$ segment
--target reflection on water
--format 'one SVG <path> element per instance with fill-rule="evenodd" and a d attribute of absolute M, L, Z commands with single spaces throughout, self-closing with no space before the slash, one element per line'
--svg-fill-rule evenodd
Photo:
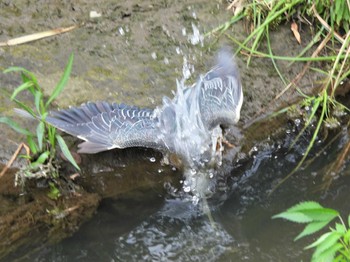
<path fill-rule="evenodd" d="M 335 158 L 333 153 L 338 147 L 341 139 L 321 157 L 308 167 L 282 185 L 269 195 L 278 183 L 294 166 L 300 157 L 299 151 L 303 144 L 297 144 L 294 150 L 288 150 L 290 136 L 282 141 L 258 146 L 249 159 L 242 160 L 229 167 L 224 163 L 223 170 L 232 170 L 231 174 L 226 174 L 226 187 L 208 200 L 212 221 L 203 211 L 201 203 L 193 205 L 192 201 L 183 200 L 183 195 L 174 193 L 171 186 L 167 195 L 161 196 L 157 192 L 147 191 L 142 194 L 138 192 L 122 199 L 107 199 L 103 201 L 96 216 L 72 237 L 33 256 L 30 260 L 43 261 L 238 261 L 309 261 L 311 252 L 302 249 L 314 239 L 308 238 L 293 242 L 295 237 L 304 227 L 281 220 L 272 220 L 271 217 L 300 201 L 315 200 L 326 206 L 340 210 L 346 214 L 350 212 L 348 201 L 350 177 L 342 177 L 335 181 L 331 190 L 324 192 L 318 190 L 324 166 Z"/>

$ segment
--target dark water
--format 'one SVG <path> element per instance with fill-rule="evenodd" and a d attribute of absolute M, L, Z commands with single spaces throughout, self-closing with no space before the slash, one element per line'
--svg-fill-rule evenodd
<path fill-rule="evenodd" d="M 334 181 L 329 190 L 319 190 L 323 175 L 328 166 L 335 158 L 341 147 L 348 139 L 347 132 L 342 132 L 338 139 L 307 167 L 299 172 L 272 192 L 278 182 L 290 172 L 300 158 L 306 144 L 306 138 L 294 146 L 292 150 L 287 150 L 294 134 L 286 134 L 284 138 L 273 142 L 269 140 L 253 148 L 251 156 L 234 163 L 224 165 L 218 176 L 225 177 L 221 183 L 226 183 L 226 188 L 219 187 L 218 192 L 208 201 L 211 217 L 207 212 L 203 212 L 203 204 L 195 205 L 173 194 L 171 189 L 163 195 L 151 190 L 144 192 L 137 192 L 133 195 L 117 199 L 110 198 L 103 201 L 96 215 L 73 236 L 59 244 L 36 253 L 28 260 L 43 261 L 309 261 L 311 251 L 303 251 L 303 247 L 312 242 L 314 238 L 310 237 L 294 242 L 294 237 L 304 229 L 302 225 L 293 224 L 282 220 L 272 220 L 272 216 L 301 201 L 310 200 L 319 201 L 322 205 L 340 210 L 345 217 L 350 211 L 350 202 L 348 201 L 350 178 L 346 169 L 342 171 L 341 176 Z M 320 142 L 316 146 L 317 153 L 327 142 Z"/>

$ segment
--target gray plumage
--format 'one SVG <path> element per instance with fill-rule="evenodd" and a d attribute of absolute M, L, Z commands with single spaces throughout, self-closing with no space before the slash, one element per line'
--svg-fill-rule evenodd
<path fill-rule="evenodd" d="M 222 136 L 221 126 L 232 126 L 239 120 L 243 97 L 242 89 L 237 68 L 230 52 L 224 50 L 219 53 L 216 66 L 203 76 L 198 79 L 197 83 L 190 87 L 186 87 L 183 82 L 177 82 L 177 91 L 173 99 L 163 97 L 163 104 L 155 109 L 143 109 L 133 106 L 105 102 L 87 103 L 80 106 L 53 112 L 46 119 L 48 123 L 64 131 L 86 141 L 79 145 L 79 152 L 86 153 L 95 153 L 116 148 L 139 147 L 146 147 L 178 154 L 183 160 L 191 165 L 204 157 L 211 158 L 215 153 L 217 140 Z"/>

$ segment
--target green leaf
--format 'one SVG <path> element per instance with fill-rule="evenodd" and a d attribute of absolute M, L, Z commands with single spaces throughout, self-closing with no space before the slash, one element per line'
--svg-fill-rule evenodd
<path fill-rule="evenodd" d="M 322 235 L 315 241 L 311 244 L 305 247 L 304 249 L 308 249 L 313 248 L 319 245 L 325 241 L 325 240 L 328 236 L 332 234 L 332 232 L 328 232 Z"/>
<path fill-rule="evenodd" d="M 54 183 L 50 182 L 49 181 L 50 191 L 48 194 L 48 197 L 54 200 L 57 200 L 60 196 L 61 194 L 59 190 Z"/>
<path fill-rule="evenodd" d="M 327 208 L 322 208 L 318 209 L 311 209 L 302 211 L 303 214 L 311 218 L 312 220 L 317 221 L 330 221 L 339 215 L 339 212 L 335 210 Z"/>
<path fill-rule="evenodd" d="M 334 262 L 334 260 L 333 259 L 336 253 L 337 252 L 341 250 L 343 246 L 339 243 L 336 243 L 323 252 L 319 254 L 315 254 L 316 252 L 314 253 L 313 257 L 313 261 L 319 262 L 320 261 L 330 261 Z M 344 262 L 349 260 L 344 260 L 344 258 L 340 260 L 337 261 L 342 261 Z"/>
<path fill-rule="evenodd" d="M 306 201 L 295 205 L 287 210 L 287 212 L 292 211 L 296 212 L 299 211 L 309 210 L 314 209 L 318 209 L 323 208 L 320 204 L 314 201 Z"/>
<path fill-rule="evenodd" d="M 21 92 L 30 88 L 31 87 L 33 87 L 33 82 L 31 81 L 27 81 L 29 82 L 25 82 L 15 89 L 12 95 L 11 96 L 11 100 L 15 100 L 13 99 Z"/>
<path fill-rule="evenodd" d="M 337 223 L 336 224 L 335 231 L 343 235 L 346 233 L 346 228 L 343 224 Z"/>
<path fill-rule="evenodd" d="M 41 111 L 40 104 L 42 100 L 42 94 L 41 92 L 37 90 L 38 91 L 35 91 L 34 99 L 35 103 L 35 106 L 38 113 L 39 114 L 41 115 L 42 112 Z"/>
<path fill-rule="evenodd" d="M 314 255 L 318 257 L 319 256 L 324 252 L 326 251 L 337 243 L 341 236 L 342 235 L 336 232 L 333 232 L 329 235 L 328 235 L 324 241 L 318 245 L 314 253 Z"/>
<path fill-rule="evenodd" d="M 48 158 L 50 154 L 50 152 L 48 151 L 46 151 L 42 153 L 41 154 L 36 161 L 33 162 L 29 165 L 33 168 L 35 168 L 39 166 L 40 165 L 44 164 Z"/>
<path fill-rule="evenodd" d="M 11 119 L 7 117 L 0 117 L 0 123 L 2 123 L 6 124 L 17 132 L 24 135 L 28 136 L 32 136 L 33 134 L 28 130 L 20 127 L 18 123 L 17 123 Z"/>
<path fill-rule="evenodd" d="M 33 110 L 29 107 L 23 103 L 16 99 L 13 99 L 14 102 L 21 108 L 27 112 L 35 118 L 37 118 L 37 116 Z"/>
<path fill-rule="evenodd" d="M 43 142 L 45 131 L 45 126 L 44 122 L 40 121 L 40 122 L 37 126 L 36 132 L 38 143 L 39 151 L 42 151 L 43 146 Z"/>
<path fill-rule="evenodd" d="M 47 108 L 56 97 L 61 93 L 67 82 L 71 72 L 74 58 L 74 54 L 72 53 L 67 64 L 64 72 L 59 82 L 53 91 L 47 102 L 45 106 Z"/>
<path fill-rule="evenodd" d="M 290 221 L 298 223 L 308 223 L 314 221 L 309 217 L 300 212 L 289 212 L 287 211 L 273 216 L 272 218 L 283 218 Z"/>
<path fill-rule="evenodd" d="M 65 142 L 61 136 L 57 134 L 56 137 L 56 138 L 61 149 L 63 154 L 76 169 L 80 170 L 79 166 L 78 166 L 70 152 Z"/>
<path fill-rule="evenodd" d="M 329 222 L 330 221 L 316 221 L 308 224 L 304 229 L 294 240 L 295 241 L 303 237 L 314 233 L 320 230 L 326 226 Z"/>
<path fill-rule="evenodd" d="M 27 142 L 30 149 L 33 154 L 36 154 L 38 152 L 38 148 L 35 142 L 34 141 L 33 137 L 34 136 L 31 135 L 27 136 Z"/>

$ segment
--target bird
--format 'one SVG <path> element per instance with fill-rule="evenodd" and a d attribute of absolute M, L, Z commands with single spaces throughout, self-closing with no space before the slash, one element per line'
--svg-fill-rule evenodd
<path fill-rule="evenodd" d="M 165 154 L 169 153 L 177 155 L 191 173 L 195 170 L 216 161 L 220 155 L 217 144 L 221 144 L 224 129 L 233 126 L 239 121 L 243 98 L 242 86 L 235 60 L 230 50 L 224 48 L 218 52 L 215 65 L 204 75 L 200 75 L 196 83 L 190 86 L 185 85 L 185 80 L 176 80 L 177 88 L 173 98 L 163 97 L 162 104 L 153 109 L 101 101 L 97 102 L 88 102 L 78 107 L 73 107 L 56 111 L 51 111 L 45 121 L 53 126 L 85 141 L 79 145 L 78 153 L 96 153 L 117 148 L 122 149 L 130 147 L 145 147 L 161 151 Z"/>

